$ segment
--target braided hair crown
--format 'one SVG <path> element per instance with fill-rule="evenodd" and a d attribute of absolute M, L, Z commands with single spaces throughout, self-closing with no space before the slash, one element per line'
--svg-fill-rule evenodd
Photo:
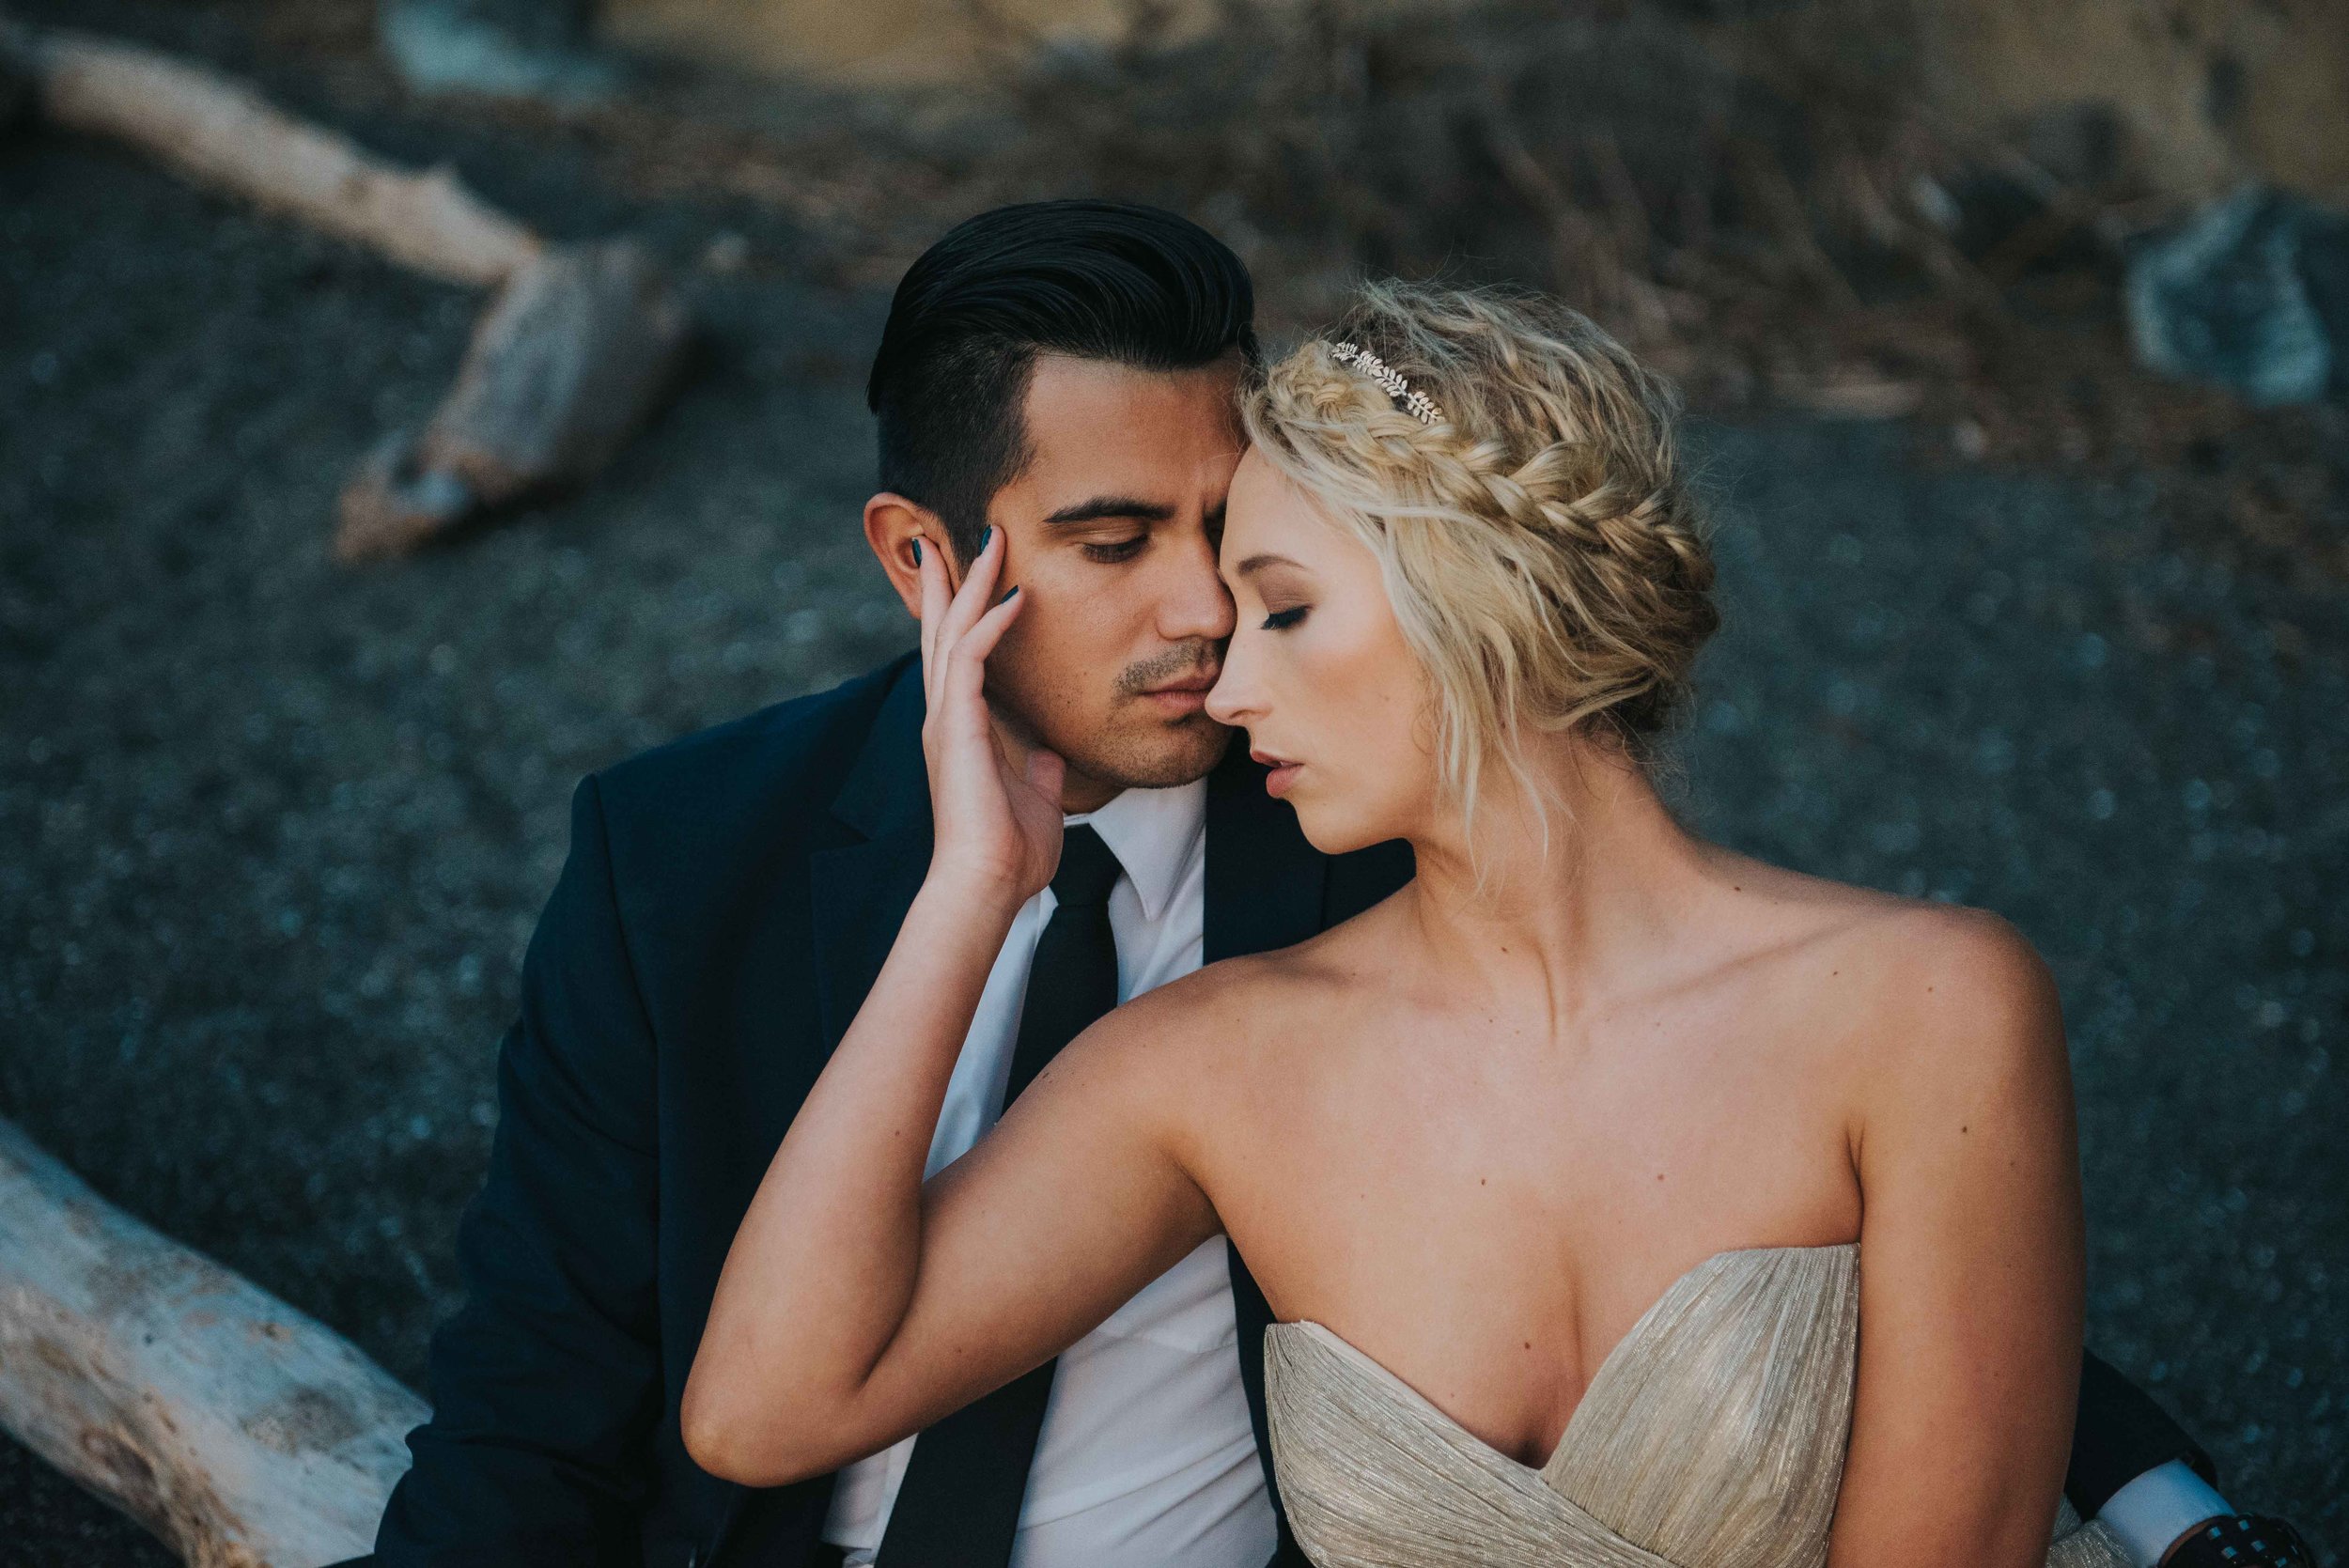
<path fill-rule="evenodd" d="M 1496 758 L 1523 775 L 1516 746 L 1525 732 L 1587 727 L 1642 749 L 1685 695 L 1694 657 L 1717 627 L 1711 554 L 1676 452 L 1676 399 L 1666 383 L 1584 316 L 1536 295 L 1387 281 L 1364 285 L 1337 323 L 1270 367 L 1243 393 L 1243 417 L 1256 451 L 1377 552 L 1403 633 L 1432 678 L 1441 769 L 1472 810 L 1481 768 Z M 1439 413 L 1432 422 L 1360 363 L 1366 355 Z"/>

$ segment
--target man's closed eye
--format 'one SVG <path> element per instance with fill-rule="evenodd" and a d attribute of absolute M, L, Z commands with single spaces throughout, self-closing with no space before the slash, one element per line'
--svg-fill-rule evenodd
<path fill-rule="evenodd" d="M 1102 564 L 1117 564 L 1131 560 L 1139 554 L 1147 541 L 1147 535 L 1139 535 L 1128 539 L 1114 541 L 1083 543 L 1081 548 L 1087 559 Z"/>

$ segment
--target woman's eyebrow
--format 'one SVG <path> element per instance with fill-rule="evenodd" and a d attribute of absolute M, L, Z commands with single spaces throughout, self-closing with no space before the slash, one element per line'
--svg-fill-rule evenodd
<path fill-rule="evenodd" d="M 1261 569 L 1278 566 L 1285 566 L 1300 570 L 1304 569 L 1299 564 L 1289 558 L 1279 554 L 1267 552 L 1252 555 L 1240 562 L 1235 569 L 1235 575 L 1244 577 Z"/>
<path fill-rule="evenodd" d="M 1150 521 L 1165 521 L 1175 516 L 1175 506 L 1162 502 L 1152 502 L 1130 496 L 1101 495 L 1063 507 L 1048 515 L 1043 520 L 1048 524 L 1072 524 L 1112 519 L 1128 519 Z"/>

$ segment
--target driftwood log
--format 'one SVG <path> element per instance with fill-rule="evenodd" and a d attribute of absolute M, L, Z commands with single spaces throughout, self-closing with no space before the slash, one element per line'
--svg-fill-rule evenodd
<path fill-rule="evenodd" d="M 136 1517 L 196 1568 L 313 1568 L 367 1553 L 386 1496 L 409 1462 L 402 1435 L 426 1416 L 425 1405 L 342 1338 L 236 1275 L 117 1211 L 5 1120 L 0 1120 L 0 1424 L 52 1464 Z"/>
<path fill-rule="evenodd" d="M 236 194 L 436 278 L 497 289 L 474 333 L 455 385 L 424 432 L 393 434 L 359 465 L 341 496 L 335 553 L 350 561 L 403 553 L 484 511 L 588 480 L 616 453 L 673 385 L 691 334 L 690 315 L 664 272 L 628 241 L 555 247 L 472 193 L 446 168 L 416 174 L 372 157 L 344 137 L 272 107 L 248 86 L 148 49 L 0 19 L 0 115 L 5 115 L 10 78 L 26 85 L 40 118 L 60 128 L 111 137 L 140 147 L 203 183 Z"/>
<path fill-rule="evenodd" d="M 68 31 L 0 23 L 0 45 L 36 83 L 39 115 L 54 126 L 131 143 L 207 185 L 231 192 L 435 277 L 474 286 L 495 285 L 537 254 L 542 242 L 526 227 L 480 200 L 446 168 L 417 174 L 378 160 L 337 134 L 277 110 L 245 85 L 148 49 Z"/>
<path fill-rule="evenodd" d="M 476 325 L 455 385 L 423 433 L 392 435 L 362 465 L 341 494 L 336 551 L 347 561 L 403 553 L 477 512 L 589 479 L 621 446 L 671 386 L 688 342 L 689 316 L 658 267 L 631 241 L 552 248 L 513 273 Z"/>

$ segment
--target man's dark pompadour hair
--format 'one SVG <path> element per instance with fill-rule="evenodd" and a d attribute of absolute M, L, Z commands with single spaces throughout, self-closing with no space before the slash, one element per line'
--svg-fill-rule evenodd
<path fill-rule="evenodd" d="M 1235 350 L 1255 363 L 1252 285 L 1239 257 L 1211 234 L 1178 215 L 1149 207 L 1094 200 L 1059 200 L 996 208 L 955 227 L 917 259 L 898 285 L 871 372 L 866 399 L 879 425 L 879 485 L 929 508 L 942 520 L 959 559 L 974 554 L 992 495 L 1018 476 L 1028 457 L 1022 408 L 1035 355 L 1048 351 L 1149 369 L 1181 369 L 1207 365 Z"/>

